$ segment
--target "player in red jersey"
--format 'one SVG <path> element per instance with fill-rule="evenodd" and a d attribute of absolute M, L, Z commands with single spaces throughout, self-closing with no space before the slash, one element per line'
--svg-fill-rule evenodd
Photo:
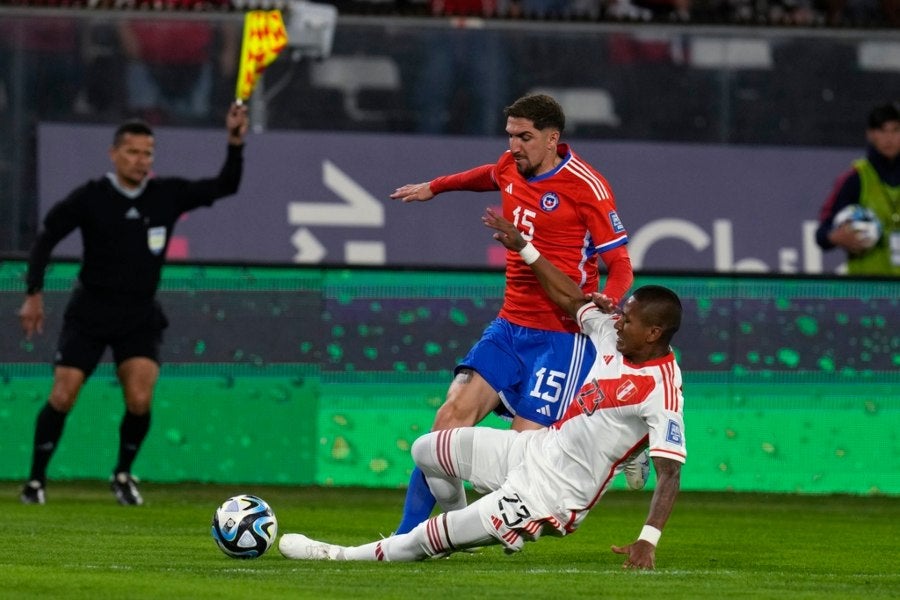
<path fill-rule="evenodd" d="M 588 293 L 599 291 L 598 260 L 602 260 L 609 272 L 602 292 L 617 303 L 632 285 L 633 273 L 626 246 L 629 237 L 617 214 L 613 192 L 604 177 L 559 140 L 566 121 L 561 105 L 547 95 L 537 94 L 522 97 L 504 110 L 509 148 L 496 163 L 398 188 L 390 197 L 404 202 L 427 201 L 444 191 L 500 191 L 504 217 L 511 221 L 533 246 Z M 456 369 L 444 405 L 437 411 L 433 431 L 477 424 L 492 411 L 512 420 L 512 428 L 518 431 L 549 426 L 562 416 L 593 362 L 595 350 L 572 317 L 551 301 L 530 269 L 516 252 L 507 251 L 506 285 L 502 310 Z M 404 534 L 429 517 L 435 502 L 418 468 L 412 474 L 402 521 L 395 532 Z"/>

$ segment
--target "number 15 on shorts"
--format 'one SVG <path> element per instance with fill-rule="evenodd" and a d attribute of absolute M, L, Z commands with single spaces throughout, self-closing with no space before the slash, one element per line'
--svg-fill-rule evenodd
<path fill-rule="evenodd" d="M 545 368 L 541 368 L 535 374 L 535 384 L 530 392 L 530 396 L 552 403 L 558 402 L 565 382 L 566 373 Z"/>

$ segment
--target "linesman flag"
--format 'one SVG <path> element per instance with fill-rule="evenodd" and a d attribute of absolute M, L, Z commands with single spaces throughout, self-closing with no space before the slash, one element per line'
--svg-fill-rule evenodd
<path fill-rule="evenodd" d="M 287 45 L 288 37 L 280 9 L 267 11 L 258 10 L 246 12 L 245 17 L 239 70 L 236 88 L 236 100 L 245 101 L 249 99 L 259 76 Z"/>

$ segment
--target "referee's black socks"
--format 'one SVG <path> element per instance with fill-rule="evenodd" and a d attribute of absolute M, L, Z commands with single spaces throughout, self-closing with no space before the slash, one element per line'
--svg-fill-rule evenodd
<path fill-rule="evenodd" d="M 120 439 L 118 461 L 113 473 L 131 472 L 131 467 L 142 444 L 149 430 L 150 424 L 150 412 L 138 415 L 126 410 L 120 426 Z"/>
<path fill-rule="evenodd" d="M 46 473 L 49 462 L 58 445 L 68 413 L 57 411 L 48 401 L 39 413 L 36 420 L 32 462 L 29 480 L 37 480 L 43 484 L 46 480 Z"/>

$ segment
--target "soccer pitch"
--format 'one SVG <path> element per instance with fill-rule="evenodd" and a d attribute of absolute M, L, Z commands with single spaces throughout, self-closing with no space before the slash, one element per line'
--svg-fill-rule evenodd
<path fill-rule="evenodd" d="M 900 598 L 897 537 L 900 530 L 900 498 L 888 497 L 682 493 L 659 546 L 655 572 L 622 571 L 622 557 L 610 553 L 609 546 L 633 541 L 643 522 L 652 492 L 609 492 L 576 534 L 563 539 L 545 538 L 508 557 L 498 546 L 417 563 L 349 563 L 288 561 L 274 548 L 257 560 L 237 560 L 226 557 L 210 538 L 210 521 L 217 505 L 236 493 L 255 493 L 270 503 L 279 521 L 279 533 L 300 532 L 334 543 L 360 544 L 388 534 L 398 519 L 404 491 L 379 489 L 143 484 L 145 507 L 119 507 L 102 481 L 49 482 L 47 506 L 25 506 L 18 503 L 19 482 L 0 482 L 0 507 L 6 517 L 0 598 L 137 598 L 243 599 L 294 598 L 624 598 L 664 598 L 668 600 L 704 598 Z"/>

